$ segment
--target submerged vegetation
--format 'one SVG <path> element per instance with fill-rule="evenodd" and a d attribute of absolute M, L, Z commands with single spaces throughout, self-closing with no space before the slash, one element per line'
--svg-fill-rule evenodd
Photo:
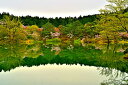
<path fill-rule="evenodd" d="M 110 4 L 105 6 L 106 8 L 100 10 L 101 14 L 96 15 L 82 16 L 84 17 L 81 16 L 77 18 L 76 17 L 56 18 L 43 18 L 27 16 L 25 17 L 18 17 L 5 13 L 0 14 L 0 44 L 15 43 L 27 43 L 29 44 L 33 42 L 34 41 L 41 41 L 45 42 L 50 41 L 55 41 L 70 42 L 74 43 L 74 40 L 80 40 L 81 43 L 92 43 L 90 42 L 103 44 L 106 43 L 128 43 L 127 38 L 128 40 L 128 4 L 127 0 L 106 0 L 111 3 Z"/>

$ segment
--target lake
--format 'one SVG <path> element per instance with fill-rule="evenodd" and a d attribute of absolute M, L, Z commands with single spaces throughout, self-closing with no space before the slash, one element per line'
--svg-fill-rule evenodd
<path fill-rule="evenodd" d="M 128 85 L 128 61 L 127 57 L 128 55 L 126 51 L 128 47 L 128 45 L 126 44 L 112 44 L 108 45 L 106 44 L 102 45 L 96 44 L 74 44 L 76 45 L 70 44 L 58 43 L 50 44 L 46 44 L 36 43 L 38 44 L 25 45 L 21 44 L 13 45 L 0 45 L 0 85 Z"/>

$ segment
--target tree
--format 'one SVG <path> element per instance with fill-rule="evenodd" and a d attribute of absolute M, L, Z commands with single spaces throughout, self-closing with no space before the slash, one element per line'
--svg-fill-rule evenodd
<path fill-rule="evenodd" d="M 105 14 L 105 17 L 110 17 L 114 18 L 109 21 L 111 22 L 115 22 L 112 24 L 115 24 L 116 28 L 122 29 L 123 30 L 127 32 L 128 34 L 128 23 L 127 25 L 128 21 L 128 12 L 124 13 L 124 12 L 128 7 L 128 0 L 106 0 L 112 4 L 110 4 L 105 6 L 105 9 L 101 9 L 100 12 L 104 14 L 101 16 L 101 18 L 104 17 Z"/>
<path fill-rule="evenodd" d="M 75 21 L 75 22 L 68 24 L 62 29 L 61 28 L 62 33 L 67 35 L 71 38 L 75 37 L 79 37 L 78 38 L 83 36 L 84 32 L 84 28 L 83 24 L 80 23 L 80 21 Z"/>
<path fill-rule="evenodd" d="M 119 37 L 119 32 L 125 31 L 128 32 L 128 23 L 127 25 L 128 21 L 128 13 L 124 13 L 124 11 L 127 7 L 128 5 L 128 1 L 126 0 L 106 0 L 112 4 L 106 5 L 106 8 L 105 9 L 101 9 L 100 11 L 101 13 L 100 18 L 101 19 L 97 20 L 97 24 L 96 27 L 98 28 L 99 32 L 102 36 L 103 37 L 107 39 L 108 41 L 106 42 L 110 42 L 110 39 L 114 39 L 116 42 L 118 35 Z"/>
<path fill-rule="evenodd" d="M 108 13 L 106 14 L 111 13 L 119 13 L 119 14 L 124 12 L 125 9 L 128 8 L 128 0 L 106 0 L 111 4 L 105 5 L 105 9 L 101 9 L 100 12 L 103 13 Z"/>
<path fill-rule="evenodd" d="M 54 25 L 53 25 L 49 22 L 48 22 L 42 26 L 43 28 L 42 35 L 44 38 L 49 37 L 50 37 L 51 32 L 54 32 L 54 27 L 55 29 Z"/>
<path fill-rule="evenodd" d="M 116 42 L 118 37 L 119 39 L 119 32 L 122 31 L 122 27 L 120 26 L 120 22 L 119 21 L 115 16 L 109 15 L 105 16 L 103 15 L 101 19 L 98 21 L 97 20 L 97 25 L 95 26 L 97 31 L 99 31 L 99 34 L 103 37 L 101 38 L 107 39 L 108 44 L 110 41 L 111 40 L 115 40 Z"/>
<path fill-rule="evenodd" d="M 1 36 L 0 40 L 1 38 L 2 42 L 13 43 L 21 41 L 26 39 L 26 37 L 25 33 L 24 33 L 22 28 L 21 27 L 21 23 L 19 19 L 18 18 L 14 18 L 10 16 L 5 16 L 3 20 L 1 22 L 3 23 L 0 23 L 1 24 L 0 27 L 0 38 Z"/>
<path fill-rule="evenodd" d="M 95 34 L 99 34 L 98 33 L 95 28 L 95 22 L 88 22 L 88 23 L 84 25 L 85 30 L 86 34 L 86 35 L 95 36 Z"/>

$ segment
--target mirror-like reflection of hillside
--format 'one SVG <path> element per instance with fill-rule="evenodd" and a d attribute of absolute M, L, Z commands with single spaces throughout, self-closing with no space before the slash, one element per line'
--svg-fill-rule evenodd
<path fill-rule="evenodd" d="M 128 58 L 127 51 L 128 45 L 122 44 L 124 45 L 117 44 L 107 45 L 89 44 L 79 45 L 65 44 L 61 43 L 51 44 L 41 44 L 37 43 L 39 44 L 25 45 L 4 45 L 0 46 L 0 70 L 2 74 L 11 73 L 12 71 L 17 69 L 16 67 L 24 68 L 26 67 L 28 68 L 29 67 L 33 68 L 33 66 L 37 66 L 39 67 L 43 65 L 44 67 L 48 67 L 46 66 L 55 64 L 57 65 L 53 66 L 54 67 L 61 65 L 62 68 L 69 65 L 74 66 L 75 64 L 76 68 L 79 64 L 81 67 L 80 69 L 87 66 L 89 67 L 88 71 L 95 70 L 93 71 L 98 71 L 100 77 L 101 76 L 106 76 L 102 78 L 100 82 L 101 85 L 127 85 L 128 83 L 128 79 L 127 75 L 128 71 L 128 61 L 127 56 Z M 58 85 L 56 84 L 44 84 L 47 85 Z M 94 66 L 96 69 L 91 68 L 91 66 Z M 100 85 L 98 84 L 88 84 L 91 85 Z M 68 85 L 76 85 L 71 83 Z M 80 84 L 83 85 L 85 85 L 85 83 Z M 76 70 L 78 69 L 73 69 Z M 9 84 L 4 84 L 7 85 Z M 43 84 L 38 84 L 41 85 Z"/>

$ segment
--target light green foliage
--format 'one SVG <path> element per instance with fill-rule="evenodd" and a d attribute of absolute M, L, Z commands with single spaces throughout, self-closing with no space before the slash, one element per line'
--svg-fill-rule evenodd
<path fill-rule="evenodd" d="M 31 25 L 33 26 L 28 26 L 28 28 L 24 30 L 27 32 L 27 38 L 29 39 L 40 40 L 41 38 L 41 34 L 38 30 L 39 27 L 36 25 Z"/>
<path fill-rule="evenodd" d="M 106 14 L 115 12 L 118 13 L 122 13 L 128 6 L 128 0 L 106 0 L 111 4 L 106 5 L 105 8 L 106 9 L 101 9 L 100 12 L 103 13 L 108 13 Z"/>
<path fill-rule="evenodd" d="M 0 26 L 0 40 L 5 40 L 5 39 L 9 37 L 7 36 L 8 34 L 8 29 L 6 28 L 1 25 Z"/>
<path fill-rule="evenodd" d="M 8 16 L 5 16 L 3 20 L 2 19 L 2 23 L 0 27 L 0 37 L 2 38 L 0 38 L 3 43 L 3 41 L 6 42 L 14 42 L 12 43 L 17 42 L 18 42 L 22 40 L 26 39 L 26 37 L 22 29 L 20 28 L 21 24 L 20 20 L 15 18 L 12 18 Z"/>
<path fill-rule="evenodd" d="M 102 18 L 97 22 L 98 24 L 97 23 L 96 27 L 98 30 L 100 34 L 101 35 L 103 35 L 101 36 L 109 41 L 107 42 L 111 42 L 108 40 L 112 39 L 117 40 L 118 36 L 119 38 L 118 32 L 122 30 L 121 26 L 120 28 L 119 20 L 114 16 L 110 15 L 111 16 L 102 16 Z"/>
<path fill-rule="evenodd" d="M 19 19 L 8 17 L 10 16 L 5 16 L 3 20 L 4 21 L 5 27 L 10 28 L 8 29 L 12 29 L 15 28 L 20 27 L 21 23 Z"/>
<path fill-rule="evenodd" d="M 47 42 L 61 42 L 61 39 L 57 38 L 52 38 L 54 39 L 48 39 Z"/>
<path fill-rule="evenodd" d="M 31 32 L 34 32 L 38 30 L 36 29 L 40 28 L 36 25 L 33 25 L 28 27 Z"/>
<path fill-rule="evenodd" d="M 119 34 L 117 33 L 124 31 L 128 32 L 128 23 L 127 25 L 128 21 L 128 17 L 127 13 L 123 13 L 125 9 L 126 9 L 128 5 L 128 1 L 126 0 L 106 0 L 112 4 L 110 4 L 105 6 L 105 9 L 101 9 L 100 12 L 104 14 L 100 15 L 100 19 L 96 21 L 98 22 L 97 23 L 96 27 L 99 32 L 102 36 L 102 37 L 107 38 L 108 42 L 110 39 L 118 40 L 116 39 L 119 38 Z"/>
<path fill-rule="evenodd" d="M 81 44 L 81 40 L 79 39 L 75 40 L 74 41 L 75 46 L 76 45 L 80 45 Z"/>
<path fill-rule="evenodd" d="M 116 24 L 118 27 L 120 29 L 127 32 L 128 34 L 128 11 L 127 13 L 121 14 L 119 14 L 115 15 L 115 18 L 118 19 L 116 23 Z"/>
<path fill-rule="evenodd" d="M 103 30 L 109 28 L 107 27 L 112 28 L 109 30 L 115 31 L 119 31 L 117 32 L 121 31 L 125 31 L 128 32 L 128 23 L 127 25 L 128 21 L 127 13 L 123 14 L 110 14 L 106 16 L 107 15 L 101 15 L 101 17 L 99 21 L 98 20 L 98 25 L 97 26 L 101 29 L 98 31 Z"/>

